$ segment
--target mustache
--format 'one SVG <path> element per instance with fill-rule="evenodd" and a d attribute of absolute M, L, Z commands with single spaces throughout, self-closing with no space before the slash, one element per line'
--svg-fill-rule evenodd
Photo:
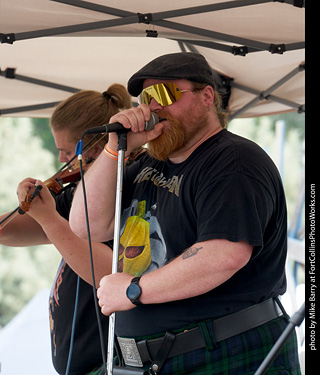
<path fill-rule="evenodd" d="M 178 119 L 178 118 L 173 116 L 167 112 L 165 111 L 160 111 L 158 112 L 157 113 L 157 114 L 160 120 L 160 122 L 164 120 L 166 120 L 172 123 L 173 122 L 177 121 Z"/>

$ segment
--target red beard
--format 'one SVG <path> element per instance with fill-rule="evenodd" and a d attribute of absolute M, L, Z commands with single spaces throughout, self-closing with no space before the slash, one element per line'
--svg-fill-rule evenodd
<path fill-rule="evenodd" d="M 199 100 L 195 99 L 185 112 L 181 115 L 174 118 L 165 111 L 159 112 L 157 113 L 160 118 L 163 117 L 167 119 L 170 124 L 169 125 L 165 124 L 162 134 L 157 138 L 148 143 L 148 153 L 154 158 L 162 161 L 166 160 L 169 156 L 185 147 L 203 127 L 207 126 L 208 110 L 205 104 Z"/>
<path fill-rule="evenodd" d="M 163 161 L 168 158 L 171 153 L 179 149 L 184 146 L 185 142 L 185 132 L 180 121 L 171 117 L 170 115 L 165 115 L 166 119 L 169 121 L 170 125 L 165 124 L 161 135 L 157 138 L 153 140 L 148 143 L 148 151 L 151 156 L 156 159 Z"/>

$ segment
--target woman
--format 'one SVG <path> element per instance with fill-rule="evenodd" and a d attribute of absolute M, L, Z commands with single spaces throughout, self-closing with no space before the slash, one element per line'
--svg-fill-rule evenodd
<path fill-rule="evenodd" d="M 76 183 L 71 183 L 54 199 L 49 190 L 42 182 L 33 178 L 26 178 L 19 185 L 17 191 L 19 202 L 23 202 L 28 191 L 36 185 L 43 185 L 38 198 L 34 199 L 27 214 L 17 216 L 3 228 L 0 243 L 7 246 L 29 246 L 52 243 L 63 256 L 50 294 L 49 305 L 53 365 L 59 374 L 65 374 L 67 368 L 70 375 L 86 374 L 101 366 L 103 359 L 101 352 L 101 345 L 92 284 L 93 284 L 90 262 L 88 241 L 78 238 L 70 229 L 68 221 L 71 204 Z M 74 157 L 76 144 L 86 129 L 108 123 L 111 116 L 123 109 L 131 107 L 131 99 L 124 86 L 117 84 L 113 84 L 102 94 L 98 92 L 87 90 L 76 93 L 58 105 L 54 111 L 50 121 L 51 130 L 59 153 L 59 162 L 68 163 Z M 93 242 L 92 246 L 95 281 L 97 285 L 104 275 L 111 272 L 112 260 L 112 250 L 105 244 Z M 83 150 L 83 159 L 89 161 L 93 160 L 101 153 L 107 140 L 106 136 L 99 135 L 99 140 L 90 142 L 89 147 Z M 75 306 L 76 292 L 78 296 L 78 303 L 70 364 L 68 365 L 69 350 L 71 341 L 71 331 Z M 108 318 L 102 315 L 98 308 L 104 341 L 107 336 Z M 93 136 L 87 135 L 84 140 L 84 144 L 88 143 Z M 79 288 L 77 292 L 78 274 L 79 276 Z M 108 343 L 104 342 L 104 353 Z M 8 215 L 0 215 L 0 220 Z"/>

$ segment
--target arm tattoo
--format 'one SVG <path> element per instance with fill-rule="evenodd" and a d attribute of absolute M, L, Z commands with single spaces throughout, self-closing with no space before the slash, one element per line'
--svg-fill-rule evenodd
<path fill-rule="evenodd" d="M 198 247 L 200 248 L 195 247 L 191 247 L 187 249 L 183 252 L 182 257 L 183 260 L 191 257 L 196 255 L 203 247 Z"/>

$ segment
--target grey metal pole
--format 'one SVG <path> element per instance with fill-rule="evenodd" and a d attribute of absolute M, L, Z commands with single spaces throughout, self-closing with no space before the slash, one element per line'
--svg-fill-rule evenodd
<path fill-rule="evenodd" d="M 113 257 L 112 270 L 112 274 L 117 273 L 118 271 L 119 243 L 120 245 L 120 225 L 121 209 L 122 187 L 123 181 L 124 159 L 125 150 L 120 149 L 118 152 L 117 182 L 116 189 L 116 200 L 115 213 L 114 236 Z M 107 375 L 113 375 L 113 358 L 114 348 L 115 326 L 115 313 L 112 313 L 109 317 L 108 345 L 107 354 Z"/>

